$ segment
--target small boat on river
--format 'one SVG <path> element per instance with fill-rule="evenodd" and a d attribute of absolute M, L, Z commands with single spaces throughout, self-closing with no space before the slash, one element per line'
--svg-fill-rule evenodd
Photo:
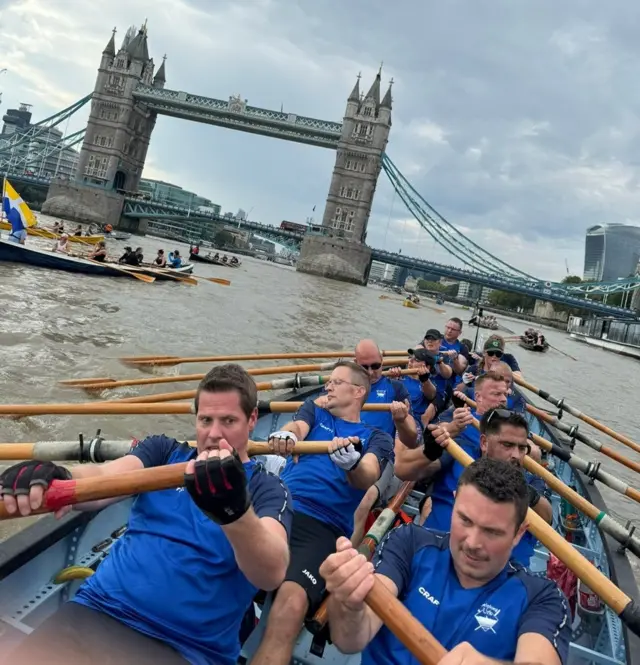
<path fill-rule="evenodd" d="M 136 272 L 155 277 L 157 281 L 174 281 L 171 275 L 190 275 L 193 271 L 193 264 L 187 264 L 177 269 L 168 269 L 158 270 L 150 266 L 136 267 L 117 263 L 90 261 L 84 258 L 45 249 L 40 249 L 0 239 L 0 263 L 5 262 L 21 263 L 36 267 L 60 270 L 70 272 L 92 275 L 114 277 L 127 277 L 129 272 Z"/>
<path fill-rule="evenodd" d="M 92 275 L 115 277 L 127 277 L 127 273 L 117 269 L 110 264 L 91 261 L 81 258 L 45 249 L 38 249 L 0 239 L 0 262 L 10 262 L 26 264 L 32 266 Z"/>
<path fill-rule="evenodd" d="M 519 339 L 519 346 L 529 351 L 538 352 L 542 353 L 547 351 L 549 347 L 549 344 L 545 339 L 541 345 L 535 340 L 528 338 L 522 335 Z"/>
<path fill-rule="evenodd" d="M 411 299 L 410 298 L 406 298 L 403 302 L 403 306 L 409 308 L 417 309 L 419 308 L 419 304 L 418 304 Z"/>
<path fill-rule="evenodd" d="M 38 237 L 56 240 L 60 238 L 60 235 L 47 228 L 35 226 L 26 228 L 28 236 Z M 81 236 L 69 235 L 69 242 L 81 244 L 87 244 L 94 245 L 105 239 L 105 235 L 95 235 Z M 0 221 L 0 230 L 4 230 L 11 231 L 11 224 L 5 221 Z"/>
<path fill-rule="evenodd" d="M 241 262 L 232 263 L 229 261 L 225 262 L 219 259 L 214 259 L 210 253 L 206 255 L 194 254 L 192 251 L 190 254 L 190 261 L 206 263 L 213 265 L 226 267 L 233 268 L 240 268 Z"/>
<path fill-rule="evenodd" d="M 91 575 L 109 553 L 112 545 L 124 536 L 132 499 L 127 499 L 94 513 L 75 512 L 57 521 L 50 514 L 0 544 L 0 662 L 29 633 L 75 594 L 83 579 Z M 640 640 L 628 631 L 614 612 L 601 604 L 587 588 L 578 584 L 572 599 L 576 605 L 576 617 L 573 622 L 569 661 L 571 665 L 581 664 L 640 665 Z M 573 510 L 567 511 L 560 496 L 552 494 L 550 499 L 554 510 L 554 528 L 579 551 L 631 597 L 638 597 L 638 590 L 629 561 L 616 542 L 599 530 L 598 526 Z M 358 665 L 359 654 L 344 655 L 327 641 L 326 632 L 315 635 L 305 627 L 296 643 L 292 661 L 297 665 Z M 548 458 L 548 469 L 602 510 L 608 512 L 596 485 L 557 458 Z M 271 595 L 267 594 L 266 601 L 256 599 L 253 610 L 260 620 L 244 643 L 239 663 L 249 662 L 263 634 L 265 619 L 269 610 Z M 262 413 L 251 438 L 265 441 L 270 433 L 281 428 L 293 415 L 283 413 Z M 538 542 L 530 567 L 535 574 L 546 576 L 549 551 Z M 560 446 L 565 447 L 542 422 L 528 414 L 530 431 L 541 435 Z M 300 400 L 317 394 L 318 387 L 287 393 L 280 400 Z M 422 495 L 414 493 L 401 509 L 412 518 L 418 513 L 416 506 Z M 128 451 L 129 443 L 123 442 L 122 455 Z"/>

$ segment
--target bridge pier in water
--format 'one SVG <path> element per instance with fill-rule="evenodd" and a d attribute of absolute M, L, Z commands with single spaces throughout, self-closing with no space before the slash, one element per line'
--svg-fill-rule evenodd
<path fill-rule="evenodd" d="M 391 126 L 391 83 L 381 102 L 380 96 L 381 70 L 365 96 L 360 94 L 359 77 L 348 99 L 340 138 L 337 146 L 336 159 L 322 222 L 326 234 L 305 236 L 297 266 L 298 271 L 363 285 L 367 283 L 371 265 L 371 250 L 365 243 L 367 228 L 378 178 L 382 167 L 382 156 L 387 144 Z"/>
<path fill-rule="evenodd" d="M 121 219 L 124 203 L 124 192 L 137 192 L 151 135 L 158 114 L 149 109 L 147 105 L 133 96 L 137 85 L 142 84 L 158 89 L 164 88 L 165 80 L 164 61 L 155 75 L 153 59 L 149 57 L 146 25 L 137 32 L 131 30 L 127 33 L 119 50 L 115 49 L 115 29 L 103 52 L 91 102 L 91 109 L 77 169 L 74 180 L 57 180 L 52 182 L 41 212 L 75 221 L 103 224 L 122 228 Z M 129 230 L 138 231 L 139 225 L 129 220 Z"/>

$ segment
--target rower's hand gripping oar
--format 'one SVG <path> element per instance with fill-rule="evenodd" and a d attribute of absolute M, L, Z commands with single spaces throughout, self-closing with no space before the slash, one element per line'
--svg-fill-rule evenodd
<path fill-rule="evenodd" d="M 184 476 L 188 462 L 148 468 L 126 472 L 115 476 L 98 476 L 69 480 L 53 480 L 44 494 L 42 506 L 31 514 L 54 512 L 66 506 L 104 499 L 128 496 L 146 492 L 177 488 L 184 485 Z M 305 441 L 295 445 L 291 454 L 297 455 L 314 454 L 328 454 L 330 441 Z M 248 448 L 249 456 L 273 454 L 268 443 L 250 441 Z M 8 513 L 2 501 L 0 501 L 0 520 L 13 519 L 22 515 Z"/>

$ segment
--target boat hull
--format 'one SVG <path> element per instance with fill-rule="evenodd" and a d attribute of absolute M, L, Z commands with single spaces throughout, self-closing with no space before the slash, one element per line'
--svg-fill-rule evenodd
<path fill-rule="evenodd" d="M 29 227 L 27 231 L 28 236 L 40 237 L 48 239 L 59 239 L 60 235 L 55 233 L 51 230 L 39 227 Z M 105 239 L 103 235 L 79 236 L 69 235 L 69 242 L 81 244 L 87 244 L 94 245 Z M 12 227 L 10 223 L 2 221 L 0 224 L 0 230 L 6 230 L 10 231 Z"/>
<path fill-rule="evenodd" d="M 95 567 L 122 535 L 132 499 L 128 499 L 96 513 L 73 513 L 59 521 L 47 516 L 0 544 L 0 642 L 0 662 L 35 627 L 75 594 L 81 582 L 75 581 L 58 584 L 52 581 L 60 570 L 72 565 Z M 640 665 L 640 640 L 626 630 L 609 610 L 599 635 L 592 638 L 598 649 L 597 654 L 585 643 L 587 632 L 576 630 L 568 664 L 602 663 Z M 617 543 L 599 531 L 595 523 L 589 522 L 585 529 L 585 545 L 579 549 L 631 597 L 637 597 L 638 591 L 628 559 L 618 551 Z M 304 630 L 296 644 L 294 660 L 297 665 L 358 665 L 359 655 L 344 656 L 332 645 Z M 600 509 L 609 512 L 597 487 L 562 462 L 556 462 L 554 472 Z M 267 413 L 259 417 L 252 439 L 263 440 L 290 420 L 293 414 Z M 249 662 L 264 629 L 262 620 L 245 644 L 239 663 Z M 545 425 L 529 414 L 530 430 L 559 443 Z M 539 545 L 532 561 L 532 569 L 543 574 L 548 553 Z M 280 398 L 285 401 L 304 399 L 313 395 L 318 388 L 291 392 Z M 552 502 L 556 519 L 560 512 L 558 496 L 552 496 Z M 262 608 L 263 617 L 268 614 L 269 598 Z"/>
<path fill-rule="evenodd" d="M 545 343 L 541 345 L 535 343 L 531 343 L 521 338 L 520 338 L 519 342 L 519 346 L 529 351 L 543 353 L 547 351 L 549 347 L 548 343 L 545 340 Z"/>
<path fill-rule="evenodd" d="M 90 275 L 117 277 L 128 276 L 124 273 L 111 267 L 106 263 L 94 263 L 78 258 L 51 251 L 37 249 L 0 239 L 0 262 L 9 262 L 20 263 L 36 267 L 59 270 Z"/>
<path fill-rule="evenodd" d="M 241 267 L 239 263 L 233 265 L 227 262 L 217 261 L 210 257 L 200 255 L 191 253 L 190 256 L 190 260 L 194 262 L 198 262 L 207 263 L 213 265 L 231 268 L 236 268 Z"/>
<path fill-rule="evenodd" d="M 419 305 L 410 301 L 406 300 L 402 302 L 403 306 L 408 308 L 417 309 L 419 308 Z"/>

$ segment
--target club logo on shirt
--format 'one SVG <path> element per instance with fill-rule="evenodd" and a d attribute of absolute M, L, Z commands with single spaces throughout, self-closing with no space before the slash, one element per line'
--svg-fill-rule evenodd
<path fill-rule="evenodd" d="M 484 632 L 489 632 L 497 633 L 494 629 L 499 620 L 498 616 L 501 610 L 494 607 L 488 603 L 484 603 L 478 611 L 475 616 L 478 625 L 475 630 L 481 630 Z"/>
<path fill-rule="evenodd" d="M 382 390 L 377 390 L 376 393 L 377 397 L 381 398 L 385 398 L 386 396 L 386 392 L 383 388 Z"/>
<path fill-rule="evenodd" d="M 329 432 L 333 435 L 333 429 L 322 423 L 320 423 L 319 426 L 320 428 L 325 430 Z"/>
<path fill-rule="evenodd" d="M 425 588 L 421 586 L 418 590 L 420 594 L 424 597 L 430 602 L 436 606 L 440 605 L 440 601 L 431 595 Z"/>

